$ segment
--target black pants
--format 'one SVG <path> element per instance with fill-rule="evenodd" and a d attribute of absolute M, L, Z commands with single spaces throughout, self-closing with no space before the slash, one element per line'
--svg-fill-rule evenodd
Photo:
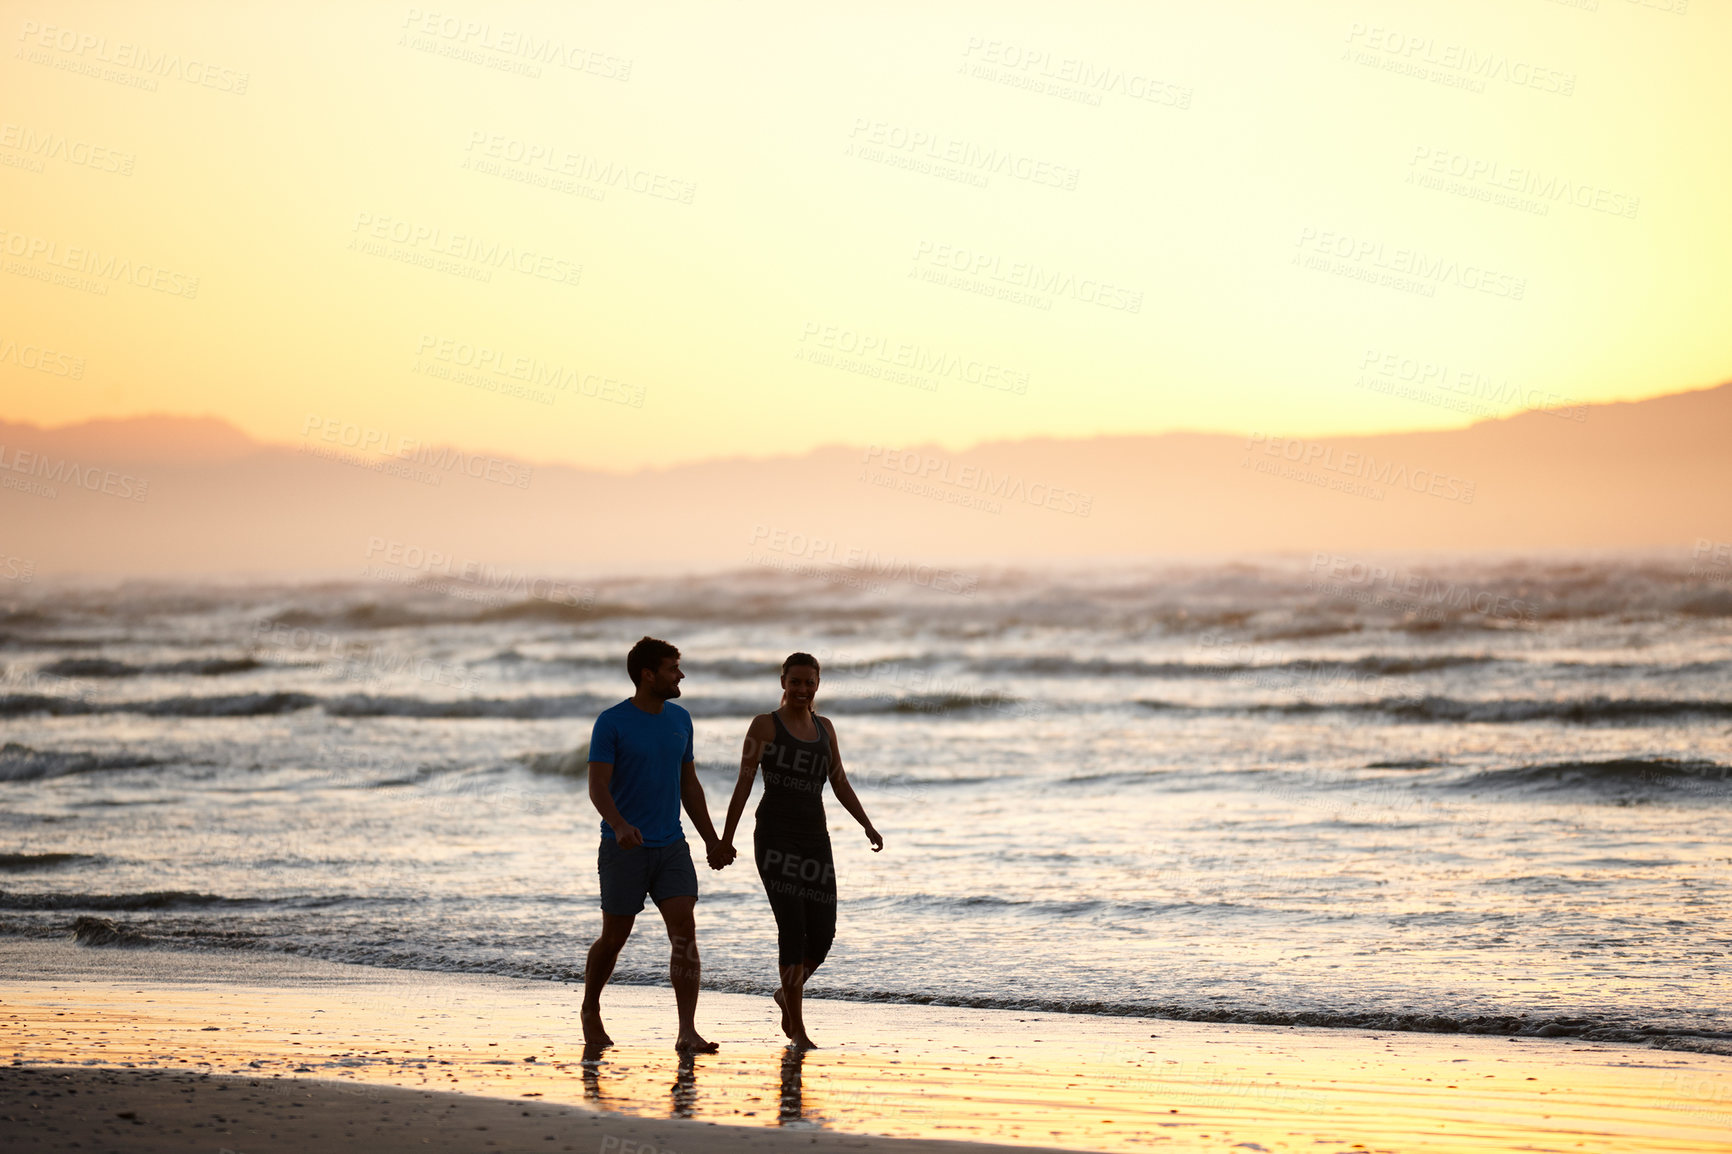
<path fill-rule="evenodd" d="M 815 969 L 827 956 L 835 937 L 837 918 L 837 892 L 830 840 L 822 824 L 814 831 L 760 821 L 754 832 L 755 861 L 777 923 L 779 965 L 784 968 L 804 962 Z"/>

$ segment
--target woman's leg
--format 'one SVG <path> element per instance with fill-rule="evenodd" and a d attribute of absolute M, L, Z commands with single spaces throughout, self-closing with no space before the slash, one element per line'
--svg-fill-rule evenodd
<path fill-rule="evenodd" d="M 803 961 L 781 967 L 782 984 L 778 999 L 784 1010 L 784 1032 L 795 1047 L 802 1049 L 815 1048 L 815 1044 L 807 1034 L 803 1018 L 803 987 L 810 972 Z"/>
<path fill-rule="evenodd" d="M 816 849 L 815 855 L 823 861 L 823 867 L 817 881 L 806 889 L 804 914 L 805 938 L 803 954 L 807 977 L 823 963 L 833 944 L 836 934 L 838 905 L 836 881 L 830 844 L 827 839 Z"/>
<path fill-rule="evenodd" d="M 760 876 L 777 923 L 779 988 L 774 998 L 782 1011 L 782 1030 L 794 1044 L 807 1048 L 812 1045 L 804 1030 L 801 995 L 805 978 L 804 945 L 807 935 L 805 921 L 806 910 L 799 873 L 804 859 L 798 847 L 788 844 L 784 839 L 767 836 L 761 828 L 754 834 L 754 850 Z"/>
<path fill-rule="evenodd" d="M 802 864 L 800 893 L 802 935 L 797 954 L 798 964 L 793 964 L 786 953 L 782 958 L 783 1000 L 789 1021 L 785 1032 L 802 1048 L 813 1047 L 803 1023 L 803 988 L 810 977 L 825 959 L 833 943 L 836 927 L 837 898 L 831 847 L 827 838 L 811 841 L 802 847 Z"/>

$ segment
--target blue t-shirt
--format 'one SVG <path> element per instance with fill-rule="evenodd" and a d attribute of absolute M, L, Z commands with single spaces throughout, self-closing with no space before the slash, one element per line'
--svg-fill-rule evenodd
<path fill-rule="evenodd" d="M 693 760 L 693 725 L 688 711 L 671 702 L 664 702 L 660 714 L 646 713 L 627 699 L 601 713 L 594 724 L 588 755 L 590 761 L 613 764 L 609 793 L 624 819 L 641 830 L 646 848 L 671 845 L 684 837 L 680 819 L 680 787 L 683 764 Z M 615 835 L 606 821 L 601 822 L 602 837 L 613 839 Z"/>

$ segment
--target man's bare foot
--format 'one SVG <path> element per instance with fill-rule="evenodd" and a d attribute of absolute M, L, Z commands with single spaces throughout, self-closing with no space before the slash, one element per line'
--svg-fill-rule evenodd
<path fill-rule="evenodd" d="M 612 1046 L 614 1043 L 605 1030 L 599 1008 L 586 1008 L 581 1011 L 580 1015 L 586 1049 Z"/>
<path fill-rule="evenodd" d="M 719 1050 L 719 1044 L 707 1041 L 694 1031 L 681 1033 L 676 1040 L 676 1051 L 683 1053 L 713 1053 Z"/>
<path fill-rule="evenodd" d="M 816 1043 L 811 1040 L 803 1030 L 797 1036 L 791 1035 L 791 1048 L 802 1051 L 810 1050 L 818 1048 Z"/>
<path fill-rule="evenodd" d="M 773 993 L 773 999 L 781 1011 L 780 1028 L 784 1035 L 792 1039 L 793 1035 L 790 1029 L 790 1021 L 783 990 L 779 988 Z"/>

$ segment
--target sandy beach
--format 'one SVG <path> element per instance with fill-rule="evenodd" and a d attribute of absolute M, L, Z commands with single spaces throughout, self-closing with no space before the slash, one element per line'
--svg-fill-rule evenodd
<path fill-rule="evenodd" d="M 92 948 L 13 940 L 0 945 L 0 1008 L 11 1050 L 0 1083 L 0 1132 L 11 1149 L 240 1150 L 549 1149 L 612 1152 L 809 1148 L 934 1150 L 933 1140 L 1088 1150 L 1488 1150 L 1686 1151 L 1723 1149 L 1732 1126 L 1732 1057 L 1567 1039 L 1389 1033 L 814 1001 L 809 1020 L 823 1048 L 796 1060 L 779 1044 L 765 998 L 706 992 L 699 1021 L 721 1052 L 683 1060 L 673 1052 L 671 992 L 653 987 L 613 987 L 605 1004 L 618 1046 L 586 1063 L 575 1024 L 576 987 L 534 980 L 384 970 L 275 956 Z"/>

